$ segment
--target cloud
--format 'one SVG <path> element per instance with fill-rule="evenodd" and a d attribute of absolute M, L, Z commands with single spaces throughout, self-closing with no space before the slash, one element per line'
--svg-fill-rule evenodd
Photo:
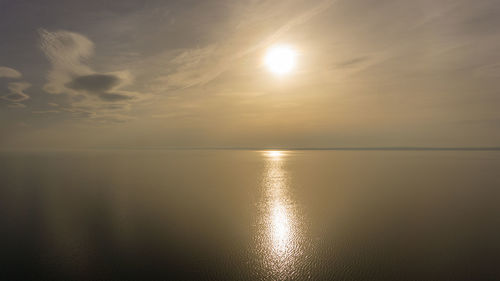
<path fill-rule="evenodd" d="M 130 121 L 136 119 L 134 118 L 126 115 L 120 114 L 104 114 L 94 118 L 94 119 L 100 123 L 122 123 Z"/>
<path fill-rule="evenodd" d="M 351 67 L 357 65 L 358 65 L 370 59 L 369 58 L 368 56 L 359 56 L 361 57 L 357 57 L 347 60 L 345 60 L 337 64 L 336 67 L 343 68 Z"/>
<path fill-rule="evenodd" d="M 121 101 L 133 99 L 134 97 L 130 95 L 128 95 L 121 93 L 109 93 L 103 92 L 105 93 L 100 93 L 99 96 L 102 99 L 106 101 Z"/>
<path fill-rule="evenodd" d="M 13 108 L 17 109 L 20 108 L 26 108 L 26 105 L 25 105 L 21 103 L 13 103 L 8 105 L 9 108 Z"/>
<path fill-rule="evenodd" d="M 80 34 L 67 31 L 60 31 L 50 32 L 44 29 L 39 29 L 41 40 L 40 46 L 47 57 L 56 68 L 60 68 L 79 71 L 87 71 L 88 67 L 81 61 L 88 58 L 94 53 L 94 43 L 86 37 Z"/>
<path fill-rule="evenodd" d="M 30 85 L 32 84 L 25 82 L 12 82 L 8 84 L 8 88 L 10 92 L 2 97 L 2 99 L 12 102 L 18 103 L 22 101 L 26 100 L 30 98 L 30 96 L 22 92 L 32 86 Z"/>
<path fill-rule="evenodd" d="M 257 44 L 251 47 L 237 55 L 238 58 L 252 52 L 269 44 L 293 28 L 299 25 L 305 24 L 314 17 L 327 9 L 338 0 L 326 0 L 321 2 L 321 3 L 293 18 L 287 22 L 279 28 L 272 34 Z"/>
<path fill-rule="evenodd" d="M 123 86 L 128 80 L 126 73 L 115 73 L 113 74 L 98 74 L 84 75 L 76 77 L 70 82 L 66 84 L 68 88 L 79 91 L 83 91 L 91 95 L 99 97 L 102 101 L 111 102 L 130 100 L 135 98 L 139 95 L 136 93 L 124 91 L 114 91 L 114 90 Z"/>
<path fill-rule="evenodd" d="M 14 69 L 8 67 L 0 66 L 0 78 L 4 77 L 5 78 L 19 78 L 23 75 L 20 72 Z"/>
<path fill-rule="evenodd" d="M 229 39 L 219 43 L 196 48 L 186 49 L 177 54 L 174 58 L 169 61 L 169 66 L 168 73 L 163 75 L 156 80 L 157 84 L 160 84 L 160 88 L 174 89 L 187 88 L 199 85 L 203 85 L 215 79 L 235 65 L 235 61 L 243 58 L 269 45 L 295 27 L 304 24 L 333 5 L 338 0 L 324 0 L 310 9 L 302 12 L 281 24 L 278 28 L 274 29 L 268 36 L 255 38 L 255 41 L 248 44 L 252 37 L 246 37 L 253 33 L 254 27 L 250 26 L 246 31 L 242 31 L 240 26 L 232 36 L 227 36 Z M 263 15 L 275 9 L 263 9 Z M 254 23 L 256 19 L 247 19 L 250 23 Z M 260 17 L 261 13 L 256 13 L 255 16 Z M 149 64 L 157 64 L 155 61 Z"/>
<path fill-rule="evenodd" d="M 129 106 L 122 104 L 140 100 L 146 96 L 135 92 L 122 90 L 122 88 L 128 85 L 132 82 L 132 76 L 127 70 L 104 73 L 98 73 L 85 63 L 94 54 L 94 45 L 92 41 L 86 37 L 77 33 L 66 31 L 57 31 L 51 32 L 41 28 L 39 32 L 41 39 L 40 47 L 43 51 L 50 62 L 52 66 L 47 78 L 47 82 L 44 86 L 45 91 L 52 94 L 65 94 L 69 95 L 69 104 L 60 106 L 66 111 L 71 112 L 77 117 L 97 118 L 103 115 L 108 115 L 112 112 L 129 110 Z M 119 104 L 111 109 L 107 106 L 111 103 L 117 103 Z"/>
<path fill-rule="evenodd" d="M 87 59 L 93 54 L 94 44 L 89 39 L 82 35 L 76 33 L 65 31 L 60 31 L 50 32 L 44 29 L 40 29 L 39 32 L 41 40 L 40 47 L 48 59 L 51 63 L 52 67 L 48 75 L 48 83 L 44 85 L 44 90 L 49 93 L 54 94 L 60 94 L 66 92 L 65 84 L 71 81 L 73 76 L 88 75 L 94 72 L 82 61 Z"/>
<path fill-rule="evenodd" d="M 89 75 L 85 75 L 76 77 L 70 82 L 65 85 L 69 88 L 77 90 L 82 90 L 90 92 L 102 92 L 107 91 L 112 89 L 120 84 L 120 79 L 114 75 L 102 74 L 93 74 Z"/>
<path fill-rule="evenodd" d="M 47 114 L 54 113 L 58 113 L 61 111 L 53 110 L 46 110 L 42 111 L 32 111 L 33 114 Z"/>

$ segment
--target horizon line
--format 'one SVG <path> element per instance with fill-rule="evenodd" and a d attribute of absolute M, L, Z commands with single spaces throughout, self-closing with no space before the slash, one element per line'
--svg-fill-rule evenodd
<path fill-rule="evenodd" d="M 184 150 L 265 150 L 286 150 L 291 151 L 295 150 L 300 151 L 300 150 L 307 151 L 305 150 L 318 151 L 357 151 L 355 150 L 362 151 L 500 151 L 500 147 L 468 147 L 464 146 L 458 147 L 431 147 L 409 146 L 382 146 L 378 147 L 376 146 L 372 147 L 368 146 L 360 147 L 201 147 L 183 147 L 179 146 L 151 147 L 126 147 L 123 146 L 119 147 L 40 147 L 36 148 L 30 147 L 6 148 L 0 149 L 1 151 L 10 150 L 107 150 Z"/>
<path fill-rule="evenodd" d="M 149 147 L 145 147 L 141 149 L 158 149 L 187 150 L 287 150 L 291 151 L 296 150 L 339 150 L 400 150 L 402 151 L 407 150 L 437 150 L 435 151 L 444 150 L 457 150 L 468 151 L 466 150 L 475 151 L 489 151 L 500 150 L 500 147 L 412 147 L 397 146 L 393 147 Z"/>

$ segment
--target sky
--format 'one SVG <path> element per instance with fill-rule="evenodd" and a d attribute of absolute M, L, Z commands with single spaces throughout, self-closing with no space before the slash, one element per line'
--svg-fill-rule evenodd
<path fill-rule="evenodd" d="M 0 0 L 0 145 L 2 149 L 21 148 L 235 147 L 364 147 L 409 146 L 434 147 L 499 146 L 500 136 L 500 0 L 267 0 L 232 0 L 136 1 L 128 0 L 46 1 Z M 296 67 L 290 74 L 281 76 L 272 75 L 262 62 L 267 50 L 275 44 L 285 44 L 297 51 Z"/>

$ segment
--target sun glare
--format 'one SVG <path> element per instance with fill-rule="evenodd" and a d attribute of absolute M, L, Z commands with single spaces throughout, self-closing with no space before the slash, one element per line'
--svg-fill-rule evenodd
<path fill-rule="evenodd" d="M 271 72 L 278 75 L 282 75 L 290 73 L 293 69 L 295 67 L 297 54 L 295 50 L 289 46 L 283 45 L 277 45 L 269 48 L 264 59 L 265 64 Z"/>
<path fill-rule="evenodd" d="M 283 152 L 279 151 L 270 151 L 266 152 L 266 155 L 269 157 L 274 158 L 278 158 L 282 156 L 283 156 Z"/>

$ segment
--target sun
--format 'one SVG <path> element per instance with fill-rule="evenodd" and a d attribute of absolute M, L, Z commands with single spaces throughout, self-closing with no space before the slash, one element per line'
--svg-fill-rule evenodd
<path fill-rule="evenodd" d="M 297 54 L 295 50 L 291 47 L 286 45 L 276 45 L 269 48 L 264 58 L 264 62 L 268 69 L 273 73 L 279 75 L 284 75 L 290 73 L 294 68 L 296 64 L 296 60 Z"/>

